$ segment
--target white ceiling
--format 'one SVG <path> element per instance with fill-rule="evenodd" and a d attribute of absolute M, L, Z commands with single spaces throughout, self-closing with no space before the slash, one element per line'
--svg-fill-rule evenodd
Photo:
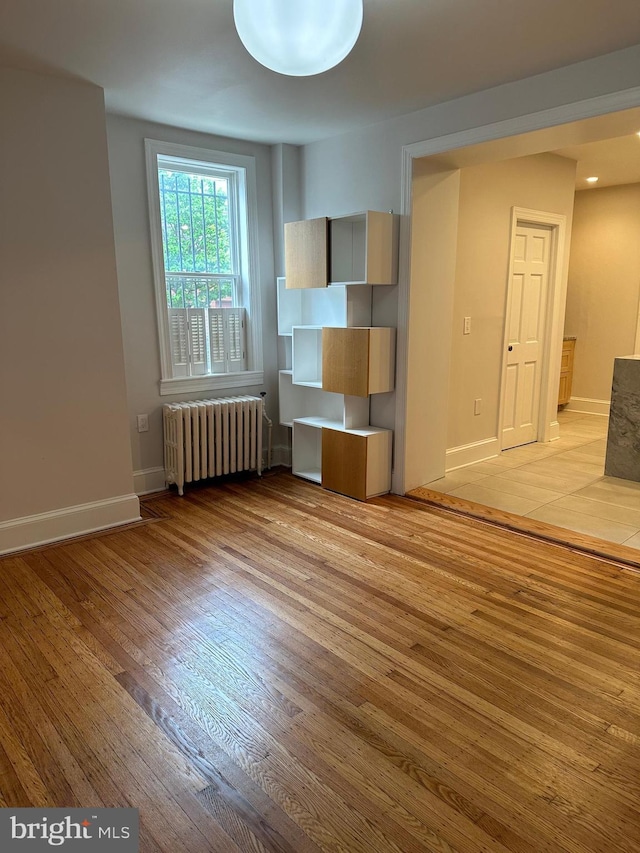
<path fill-rule="evenodd" d="M 339 67 L 313 78 L 287 78 L 260 67 L 244 50 L 233 27 L 232 0 L 0 0 L 0 64 L 71 75 L 104 87 L 108 111 L 217 134 L 266 142 L 305 143 L 517 79 L 640 43 L 640 3 L 636 0 L 408 0 L 364 0 L 365 16 L 361 36 L 352 54 Z"/>
<path fill-rule="evenodd" d="M 558 149 L 554 153 L 578 161 L 576 175 L 576 186 L 578 190 L 623 184 L 640 182 L 640 138 L 636 133 L 616 138 Z M 590 185 L 585 179 L 590 176 L 598 176 L 598 182 Z M 640 119 L 636 125 L 640 132 Z"/>

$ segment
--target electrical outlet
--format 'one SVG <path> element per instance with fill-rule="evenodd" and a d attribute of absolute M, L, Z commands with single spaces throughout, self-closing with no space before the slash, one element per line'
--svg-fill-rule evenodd
<path fill-rule="evenodd" d="M 470 334 L 471 330 L 471 316 L 466 316 L 468 317 L 464 317 L 464 321 L 463 334 L 467 335 Z"/>
<path fill-rule="evenodd" d="M 137 429 L 139 433 L 146 432 L 149 430 L 148 415 L 146 414 L 139 414 L 137 417 Z"/>
<path fill-rule="evenodd" d="M 481 398 L 476 398 L 474 401 L 474 414 L 477 415 L 481 414 L 482 402 Z"/>

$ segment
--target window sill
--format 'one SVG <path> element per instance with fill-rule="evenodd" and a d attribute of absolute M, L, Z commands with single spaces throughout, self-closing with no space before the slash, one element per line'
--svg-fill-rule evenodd
<path fill-rule="evenodd" d="M 264 385 L 264 371 L 244 371 L 244 372 L 180 378 L 164 379 L 160 380 L 160 395 L 165 396 L 181 394 L 224 390 Z"/>

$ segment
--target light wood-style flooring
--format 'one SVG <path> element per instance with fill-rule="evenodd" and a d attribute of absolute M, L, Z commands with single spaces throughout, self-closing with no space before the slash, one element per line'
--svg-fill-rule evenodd
<path fill-rule="evenodd" d="M 280 473 L 148 500 L 148 520 L 138 526 L 0 560 L 0 806 L 133 806 L 141 809 L 141 851 L 239 853 L 340 853 L 492 853 L 629 853 L 640 850 L 640 575 L 631 569 L 392 495 L 361 504 Z"/>

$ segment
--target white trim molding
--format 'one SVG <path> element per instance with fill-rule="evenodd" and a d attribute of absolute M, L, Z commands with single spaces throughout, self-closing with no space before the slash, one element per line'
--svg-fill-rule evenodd
<path fill-rule="evenodd" d="M 0 523 L 0 554 L 6 554 L 110 528 L 141 520 L 138 495 L 129 494 L 20 518 L 11 519 Z"/>
<path fill-rule="evenodd" d="M 134 485 L 135 493 L 139 496 L 164 491 L 167 487 L 165 472 L 164 467 L 154 467 L 154 468 L 138 470 L 133 472 Z"/>
<path fill-rule="evenodd" d="M 572 396 L 569 401 L 564 410 L 568 411 L 592 414 L 608 417 L 610 412 L 610 401 L 606 400 L 601 400 L 586 398 Z"/>
<path fill-rule="evenodd" d="M 491 141 L 566 124 L 640 106 L 640 87 L 634 87 L 629 89 L 551 108 L 505 120 L 402 146 L 411 159 L 442 153 L 475 144 Z"/>
<path fill-rule="evenodd" d="M 498 456 L 500 452 L 500 445 L 498 437 L 494 437 L 452 448 L 446 449 L 446 458 L 445 469 L 447 473 L 451 471 L 494 458 Z"/>
<path fill-rule="evenodd" d="M 145 149 L 151 244 L 162 378 L 160 382 L 160 394 L 165 395 L 225 389 L 263 383 L 263 349 L 258 227 L 257 185 L 255 157 L 149 139 L 145 139 Z M 237 173 L 240 195 L 245 201 L 238 213 L 238 248 L 242 286 L 242 304 L 248 314 L 247 371 L 172 379 L 172 367 L 164 272 L 164 255 L 162 243 L 158 177 L 158 156 L 164 156 L 227 167 Z"/>
<path fill-rule="evenodd" d="M 160 380 L 160 396 L 169 396 L 190 393 L 204 393 L 208 391 L 217 391 L 247 387 L 258 387 L 264 384 L 264 371 L 244 371 L 234 373 L 209 375 L 197 377 L 172 378 Z"/>
<path fill-rule="evenodd" d="M 164 491 L 168 488 L 164 466 L 138 470 L 133 473 L 135 493 L 140 497 Z M 274 445 L 272 449 L 271 467 L 279 466 L 291 467 L 291 445 Z M 268 470 L 268 449 L 263 447 L 263 473 Z M 211 483 L 215 484 L 215 478 L 211 478 Z"/>
<path fill-rule="evenodd" d="M 272 448 L 272 466 L 282 466 L 290 468 L 292 467 L 291 445 L 277 445 Z"/>

